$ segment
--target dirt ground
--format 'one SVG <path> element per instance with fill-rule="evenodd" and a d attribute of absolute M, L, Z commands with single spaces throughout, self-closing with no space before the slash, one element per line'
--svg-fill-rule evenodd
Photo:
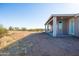
<path fill-rule="evenodd" d="M 1 55 L 4 56 L 2 55 L 7 56 L 79 56 L 79 45 L 78 47 L 79 43 L 79 38 L 73 37 L 73 36 L 59 37 L 52 37 L 49 35 L 45 33 L 31 33 L 30 35 L 26 36 L 23 38 L 19 40 L 18 40 L 7 47 L 3 49 L 0 50 L 0 55 Z"/>
<path fill-rule="evenodd" d="M 1 38 L 0 39 L 0 49 L 1 49 L 9 45 L 10 44 L 11 44 L 16 41 L 21 39 L 22 38 L 31 34 L 31 32 L 25 31 L 9 31 L 8 34 Z"/>

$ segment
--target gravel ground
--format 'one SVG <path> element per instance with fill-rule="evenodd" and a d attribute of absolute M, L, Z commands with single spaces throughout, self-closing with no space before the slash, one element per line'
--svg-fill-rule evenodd
<path fill-rule="evenodd" d="M 72 36 L 58 37 L 52 37 L 49 35 L 45 33 L 34 33 L 30 34 L 30 35 L 25 37 L 21 40 L 19 40 L 16 42 L 1 50 L 0 51 L 0 55 L 5 56 L 79 56 L 79 45 L 78 47 L 79 43 L 79 38 L 74 37 Z"/>

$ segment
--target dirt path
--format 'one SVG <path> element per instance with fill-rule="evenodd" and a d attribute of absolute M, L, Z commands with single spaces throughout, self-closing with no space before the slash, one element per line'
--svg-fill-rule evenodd
<path fill-rule="evenodd" d="M 47 34 L 45 33 L 33 33 L 28 36 L 23 38 L 23 39 L 16 42 L 12 44 L 8 47 L 4 49 L 3 48 L 0 52 L 0 55 L 21 55 L 25 56 L 23 55 L 30 56 L 57 56 L 58 54 L 58 56 L 62 55 L 60 56 L 67 55 L 79 55 L 79 45 L 78 47 L 79 43 L 79 39 L 74 37 L 65 37 L 57 38 L 53 38 Z"/>

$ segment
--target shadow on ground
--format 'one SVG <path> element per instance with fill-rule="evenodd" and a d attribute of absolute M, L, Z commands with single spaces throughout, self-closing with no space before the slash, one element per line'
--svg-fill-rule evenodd
<path fill-rule="evenodd" d="M 60 37 L 52 37 L 49 35 L 43 32 L 44 33 L 33 33 L 25 37 L 20 40 L 19 40 L 5 48 L 1 50 L 0 51 L 0 55 L 3 56 L 73 56 L 71 55 L 75 56 L 78 56 L 79 54 L 79 45 L 78 47 L 79 43 L 79 38 L 73 37 L 74 36 Z"/>

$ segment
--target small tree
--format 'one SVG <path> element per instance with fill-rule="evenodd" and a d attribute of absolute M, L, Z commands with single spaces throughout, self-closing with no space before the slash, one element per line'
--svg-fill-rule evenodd
<path fill-rule="evenodd" d="M 26 31 L 27 29 L 24 27 L 21 28 L 22 31 Z"/>
<path fill-rule="evenodd" d="M 9 30 L 13 30 L 15 29 L 11 26 L 10 25 Z"/>
<path fill-rule="evenodd" d="M 15 30 L 18 31 L 20 30 L 19 27 L 15 27 Z"/>

